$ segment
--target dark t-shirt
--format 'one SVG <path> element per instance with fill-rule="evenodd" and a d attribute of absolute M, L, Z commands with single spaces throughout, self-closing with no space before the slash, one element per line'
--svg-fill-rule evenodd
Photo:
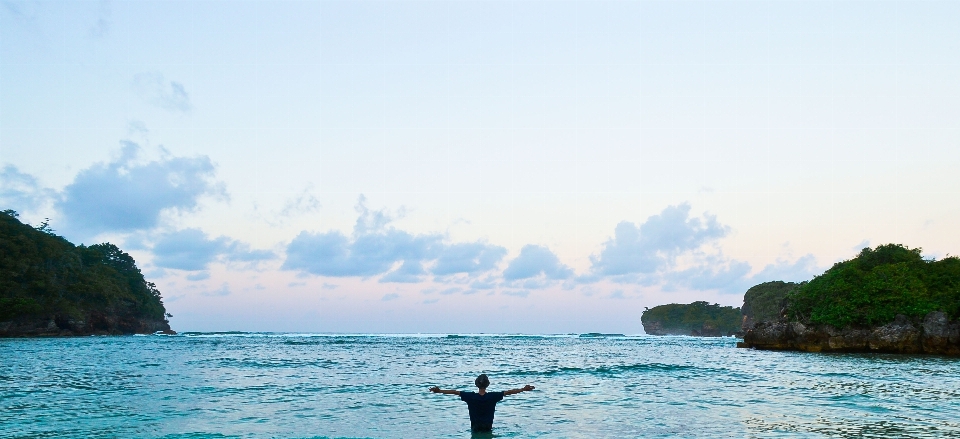
<path fill-rule="evenodd" d="M 504 392 L 486 392 L 483 396 L 475 392 L 464 391 L 460 393 L 461 400 L 467 403 L 472 426 L 491 426 L 493 422 L 495 409 L 496 404 L 504 398 Z"/>

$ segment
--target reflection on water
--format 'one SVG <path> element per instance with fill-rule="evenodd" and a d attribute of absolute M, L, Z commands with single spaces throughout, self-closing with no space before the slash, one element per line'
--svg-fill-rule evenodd
<path fill-rule="evenodd" d="M 782 353 L 736 349 L 734 338 L 633 337 L 616 334 L 566 335 L 391 335 L 387 336 L 247 333 L 230 332 L 141 337 L 92 337 L 61 339 L 0 339 L 0 437 L 333 438 L 791 438 L 960 438 L 960 424 L 953 419 L 960 410 L 960 360 L 943 357 Z M 466 406 L 457 397 L 428 393 L 429 386 L 469 390 L 478 373 L 488 373 L 493 391 L 534 384 L 538 390 L 506 397 L 498 406 L 493 433 L 470 433 Z"/>

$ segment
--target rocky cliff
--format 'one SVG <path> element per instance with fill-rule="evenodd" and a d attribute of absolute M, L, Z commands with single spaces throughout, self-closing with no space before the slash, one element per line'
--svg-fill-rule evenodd
<path fill-rule="evenodd" d="M 718 328 L 716 324 L 709 322 L 702 323 L 699 327 L 687 328 L 664 328 L 663 322 L 657 321 L 653 321 L 648 323 L 642 323 L 645 333 L 651 335 L 684 335 L 691 336 L 714 337 L 727 336 L 734 335 L 734 333 L 724 333 Z"/>
<path fill-rule="evenodd" d="M 740 329 L 740 309 L 701 301 L 688 304 L 674 304 L 660 305 L 653 308 L 646 309 L 641 316 L 641 320 L 645 333 L 652 335 L 732 336 Z"/>
<path fill-rule="evenodd" d="M 127 314 L 116 314 L 100 311 L 93 311 L 80 318 L 64 316 L 52 316 L 20 318 L 0 323 L 0 337 L 70 336 L 103 335 L 151 334 L 155 333 L 176 334 L 170 327 L 168 321 L 140 317 Z"/>
<path fill-rule="evenodd" d="M 746 332 L 744 339 L 738 346 L 765 350 L 794 350 L 810 352 L 867 352 L 886 353 L 960 355 L 960 322 L 951 322 L 945 313 L 938 311 L 928 313 L 922 320 L 915 322 L 903 315 L 897 315 L 893 322 L 878 327 L 847 327 L 841 330 L 829 325 L 806 325 L 797 321 L 759 322 Z"/>
<path fill-rule="evenodd" d="M 0 210 L 0 337 L 148 333 L 171 332 L 160 293 L 154 284 L 146 281 L 133 258 L 113 244 L 75 245 L 54 233 L 47 223 L 34 227 L 20 222 L 16 211 Z"/>
<path fill-rule="evenodd" d="M 773 281 L 759 284 L 752 287 L 746 291 L 741 309 L 742 318 L 740 336 L 744 334 L 758 322 L 763 321 L 774 321 L 778 319 L 785 305 L 785 298 L 801 284 L 791 282 Z"/>

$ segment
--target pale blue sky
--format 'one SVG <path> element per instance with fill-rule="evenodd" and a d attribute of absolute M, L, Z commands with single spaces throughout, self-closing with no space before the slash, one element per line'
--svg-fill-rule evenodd
<path fill-rule="evenodd" d="M 642 307 L 701 299 L 738 306 L 745 288 L 764 280 L 804 280 L 867 246 L 897 241 L 939 258 L 960 250 L 960 176 L 960 1 L 385 1 L 247 1 L 41 1 L 4 1 L 0 13 L 0 203 L 34 224 L 49 216 L 55 229 L 74 242 L 112 241 L 130 252 L 164 295 L 175 329 L 394 332 L 639 332 Z"/>

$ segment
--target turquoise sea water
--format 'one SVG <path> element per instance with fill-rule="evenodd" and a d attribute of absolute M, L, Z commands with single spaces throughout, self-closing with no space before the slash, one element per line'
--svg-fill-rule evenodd
<path fill-rule="evenodd" d="M 538 390 L 506 397 L 498 406 L 493 437 L 526 438 L 936 438 L 960 437 L 960 359 L 926 356 L 810 354 L 738 350 L 733 338 L 652 337 L 327 335 L 234 333 L 161 336 L 0 339 L 0 437 L 115 438 L 471 438 L 466 406 L 457 397 L 428 393 L 430 385 L 470 390 L 476 374 L 488 373 L 493 391 L 534 384 Z"/>

